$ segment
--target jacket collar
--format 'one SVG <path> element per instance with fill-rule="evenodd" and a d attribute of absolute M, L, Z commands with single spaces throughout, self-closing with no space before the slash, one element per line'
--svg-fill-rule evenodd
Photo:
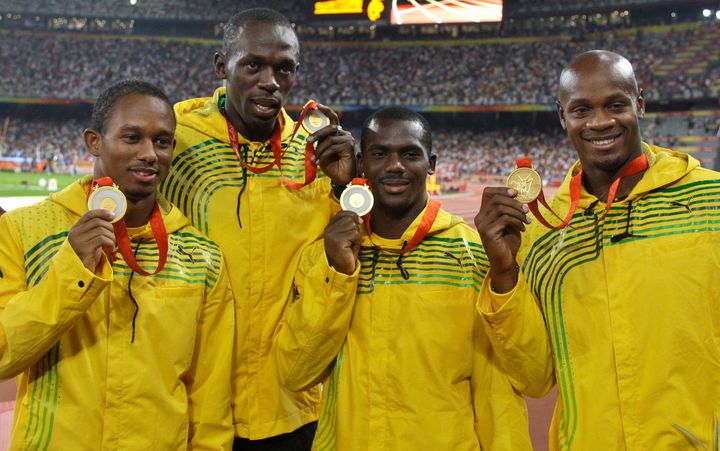
<path fill-rule="evenodd" d="M 374 233 L 371 238 L 367 233 L 366 227 L 362 226 L 362 247 L 371 247 L 378 246 L 389 249 L 399 249 L 403 247 L 404 243 L 409 242 L 412 238 L 420 225 L 427 208 L 429 199 L 424 208 L 407 228 L 400 238 L 394 239 L 389 239 L 381 237 Z M 451 214 L 441 208 L 427 236 L 432 236 L 448 229 L 455 225 L 463 222 L 463 218 Z"/>
<path fill-rule="evenodd" d="M 201 133 L 226 143 L 230 143 L 229 139 L 226 122 L 221 110 L 225 101 L 226 87 L 221 87 L 216 89 L 212 97 L 188 99 L 175 104 L 174 109 L 178 124 L 196 130 Z M 283 107 L 278 117 L 282 128 L 282 141 L 288 140 L 292 134 L 295 123 Z M 238 144 L 253 143 L 238 133 Z"/>
<path fill-rule="evenodd" d="M 86 176 L 81 179 L 73 183 L 64 189 L 50 196 L 50 201 L 57 203 L 64 207 L 78 217 L 83 215 L 88 211 L 87 204 L 87 198 L 92 178 L 91 176 Z M 189 222 L 185 216 L 159 193 L 157 193 L 157 199 L 167 232 L 172 233 L 189 224 Z M 132 238 L 150 238 L 153 236 L 149 223 L 142 227 L 132 229 L 130 234 Z"/>
<path fill-rule="evenodd" d="M 641 197 L 651 191 L 674 183 L 696 168 L 700 166 L 698 160 L 686 154 L 655 146 L 642 142 L 642 152 L 647 155 L 649 167 L 626 199 L 631 200 Z M 581 168 L 581 161 L 575 161 L 554 197 L 566 204 L 570 204 L 570 193 L 569 186 L 572 176 L 578 173 Z M 582 186 L 580 199 L 578 203 L 578 208 L 585 209 L 598 198 L 591 194 Z"/>

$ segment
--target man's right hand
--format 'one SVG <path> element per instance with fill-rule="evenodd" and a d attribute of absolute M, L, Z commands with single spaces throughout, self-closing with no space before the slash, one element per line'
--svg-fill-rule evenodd
<path fill-rule="evenodd" d="M 521 232 L 525 231 L 525 225 L 531 222 L 528 214 L 529 208 L 514 198 L 517 194 L 516 190 L 505 187 L 488 187 L 483 192 L 481 208 L 474 221 L 482 241 L 490 263 L 490 269 L 489 274 L 493 283 L 494 290 L 500 293 L 511 291 L 517 283 L 518 272 L 516 257 L 521 241 Z"/>
<path fill-rule="evenodd" d="M 324 242 L 326 255 L 329 263 L 336 271 L 349 275 L 354 272 L 357 264 L 361 241 L 360 232 L 358 226 L 363 223 L 361 219 L 355 212 L 345 211 L 341 211 L 333 218 L 325 229 L 324 234 Z"/>
<path fill-rule="evenodd" d="M 102 253 L 114 251 L 116 244 L 113 226 L 110 221 L 113 219 L 113 214 L 107 210 L 101 209 L 97 209 L 86 212 L 70 230 L 68 236 L 68 240 L 71 246 L 86 268 L 92 272 L 96 272 L 102 260 Z"/>

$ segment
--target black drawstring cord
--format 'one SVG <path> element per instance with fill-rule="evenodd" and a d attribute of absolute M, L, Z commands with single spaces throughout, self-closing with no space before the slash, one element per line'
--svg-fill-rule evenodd
<path fill-rule="evenodd" d="M 596 205 L 600 202 L 600 199 L 597 199 L 591 203 L 584 212 L 583 215 L 587 217 L 588 216 L 590 216 L 594 214 L 594 209 Z"/>
<path fill-rule="evenodd" d="M 632 206 L 632 201 L 629 201 L 627 208 L 627 216 L 625 229 L 622 233 L 615 235 L 611 236 L 611 242 L 616 243 L 626 238 L 644 238 L 646 235 L 637 235 L 630 233 L 631 210 Z"/>
<path fill-rule="evenodd" d="M 374 291 L 374 280 L 376 267 L 379 260 L 379 249 L 375 247 L 373 249 L 373 253 L 371 265 L 370 284 L 371 290 Z"/>
<path fill-rule="evenodd" d="M 403 258 L 404 254 L 401 253 L 398 258 L 396 264 L 399 269 L 404 280 L 408 280 L 410 276 L 407 270 L 404 268 L 403 263 Z M 404 249 L 407 245 L 407 241 L 404 241 L 403 244 L 402 249 Z"/>
<path fill-rule="evenodd" d="M 131 267 L 131 273 L 129 277 L 128 286 L 128 290 L 129 296 L 135 307 L 135 310 L 132 321 L 132 330 L 131 343 L 134 343 L 136 319 L 139 311 L 139 306 L 137 302 L 132 293 L 131 282 L 132 284 L 133 277 L 135 273 Z M 137 255 L 142 239 L 138 243 L 134 251 L 134 255 L 137 260 Z"/>
<path fill-rule="evenodd" d="M 240 204 L 241 204 L 240 200 L 243 193 L 247 184 L 247 170 L 245 166 L 241 164 L 242 180 L 242 186 L 239 192 L 237 197 L 236 208 L 236 215 L 238 222 L 240 228 L 242 229 L 242 223 L 240 217 Z M 243 161 L 245 161 L 247 157 L 247 147 L 245 146 L 243 150 Z"/>

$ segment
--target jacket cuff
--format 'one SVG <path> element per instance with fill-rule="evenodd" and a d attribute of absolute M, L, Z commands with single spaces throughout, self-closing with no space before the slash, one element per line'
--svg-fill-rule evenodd
<path fill-rule="evenodd" d="M 497 293 L 492 290 L 491 281 L 489 276 L 484 279 L 477 305 L 477 309 L 482 316 L 490 323 L 497 322 L 501 322 L 504 318 L 508 316 L 518 302 L 516 293 L 522 293 L 525 287 L 524 277 L 521 270 L 518 274 L 518 282 L 508 293 Z"/>
<path fill-rule="evenodd" d="M 86 268 L 70 244 L 68 240 L 64 241 L 54 258 L 57 266 L 62 269 L 63 279 L 68 280 L 67 289 L 70 299 L 75 299 L 79 302 L 84 300 L 90 303 L 95 300 L 106 287 L 108 283 L 112 282 L 113 276 L 111 264 L 103 252 L 99 273 L 97 275 Z"/>
<path fill-rule="evenodd" d="M 322 262 L 319 266 L 321 271 L 322 271 L 321 276 L 324 283 L 324 288 L 325 294 L 329 294 L 334 291 L 339 290 L 344 290 L 347 285 L 355 283 L 359 277 L 360 267 L 361 266 L 358 259 L 354 272 L 350 275 L 336 271 L 330 264 L 324 251 L 323 254 Z"/>

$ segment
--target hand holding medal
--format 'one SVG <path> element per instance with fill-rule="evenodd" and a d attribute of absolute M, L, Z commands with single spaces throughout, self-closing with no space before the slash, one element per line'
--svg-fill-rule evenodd
<path fill-rule="evenodd" d="M 127 199 L 110 177 L 103 177 L 93 182 L 88 195 L 87 204 L 90 212 L 84 216 L 107 216 L 106 212 L 113 213 L 113 218 L 108 220 L 112 225 L 114 241 L 123 258 L 134 272 L 146 276 L 159 273 L 164 267 L 168 251 L 168 241 L 167 234 L 157 201 L 152 211 L 150 221 L 151 228 L 158 248 L 159 260 L 155 271 L 151 273 L 145 270 L 138 265 L 131 247 L 128 231 L 123 218 L 127 210 Z M 115 251 L 106 244 L 103 248 L 111 262 L 116 260 Z"/>

